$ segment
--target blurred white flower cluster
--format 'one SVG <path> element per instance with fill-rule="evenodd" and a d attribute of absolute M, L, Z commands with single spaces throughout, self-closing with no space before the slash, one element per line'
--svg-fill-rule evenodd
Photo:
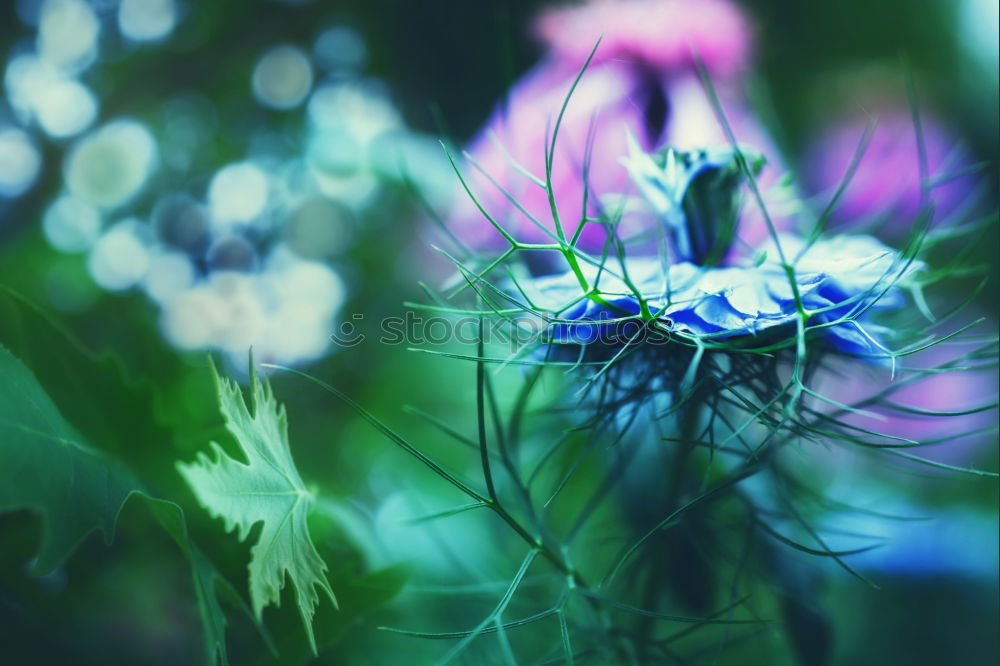
<path fill-rule="evenodd" d="M 363 76 L 367 48 L 359 33 L 341 24 L 321 30 L 309 49 L 290 44 L 269 44 L 243 74 L 247 98 L 226 106 L 210 91 L 171 90 L 156 117 L 102 117 L 100 101 L 85 81 L 103 81 L 101 50 L 106 44 L 118 62 L 135 50 L 167 43 L 184 17 L 175 0 L 19 0 L 18 15 L 36 34 L 11 53 L 3 76 L 7 103 L 0 105 L 0 197 L 14 200 L 29 191 L 47 167 L 40 146 L 49 141 L 62 148 L 62 190 L 46 206 L 41 222 L 47 242 L 60 253 L 85 254 L 87 270 L 94 284 L 107 291 L 143 290 L 160 308 L 163 334 L 181 349 L 218 349 L 242 360 L 251 345 L 259 359 L 296 364 L 320 357 L 330 349 L 329 335 L 348 292 L 337 268 L 350 265 L 345 255 L 359 231 L 361 217 L 385 183 L 410 178 L 430 201 L 439 202 L 451 192 L 450 171 L 435 140 L 408 130 L 381 82 Z M 66 285 L 50 290 L 53 306 L 72 311 L 88 308 L 97 292 Z M 246 145 L 242 158 L 214 147 L 215 136 L 233 126 L 241 127 L 244 135 L 228 141 Z"/>

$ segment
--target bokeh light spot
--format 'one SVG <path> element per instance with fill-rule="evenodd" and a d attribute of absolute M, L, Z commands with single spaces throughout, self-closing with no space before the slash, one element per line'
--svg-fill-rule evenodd
<path fill-rule="evenodd" d="M 300 49 L 290 46 L 285 45 L 272 48 L 263 54 L 255 66 L 252 77 L 252 86 L 255 97 L 262 105 L 281 110 L 290 109 L 300 105 L 311 90 L 313 77 L 312 68 L 308 59 Z"/>
<path fill-rule="evenodd" d="M 51 64 L 33 55 L 21 54 L 12 59 L 7 66 L 5 74 L 5 86 L 9 103 L 24 123 L 35 119 L 46 133 L 55 138 L 63 138 L 75 135 L 92 124 L 97 114 L 98 102 L 89 89 Z"/>
<path fill-rule="evenodd" d="M 38 150 L 26 133 L 16 128 L 0 126 L 0 197 L 14 198 L 26 191 L 34 183 L 41 166 L 41 156 Z"/>
<path fill-rule="evenodd" d="M 49 205 L 43 216 L 43 231 L 48 242 L 51 246 L 63 252 L 72 253 L 84 252 L 91 249 L 100 236 L 102 223 L 100 215 L 96 208 L 80 198 L 64 195 Z"/>
<path fill-rule="evenodd" d="M 399 114 L 389 101 L 383 86 L 378 81 L 368 81 L 361 83 L 324 85 L 315 91 L 309 101 L 308 110 L 311 121 L 319 128 L 341 127 L 353 134 L 361 143 L 366 143 L 383 132 L 398 127 L 400 123 Z"/>
<path fill-rule="evenodd" d="M 326 265 L 316 262 L 291 259 L 286 253 L 278 262 L 272 262 L 272 270 L 266 275 L 266 290 L 277 305 L 269 320 L 269 325 L 263 340 L 264 350 L 274 357 L 298 360 L 308 360 L 322 355 L 329 348 L 332 319 L 343 303 L 345 296 L 345 287 L 339 275 Z"/>
<path fill-rule="evenodd" d="M 348 26 L 334 26 L 321 33 L 314 43 L 313 53 L 316 61 L 320 68 L 336 73 L 352 73 L 358 71 L 364 66 L 367 55 L 367 48 L 363 39 L 358 32 Z"/>
<path fill-rule="evenodd" d="M 162 198 L 154 207 L 151 218 L 156 237 L 164 244 L 194 254 L 200 254 L 206 247 L 210 236 L 208 214 L 204 206 L 185 194 L 175 194 Z"/>
<path fill-rule="evenodd" d="M 161 319 L 161 326 L 165 336 L 173 345 L 182 349 L 197 349 L 214 344 L 217 330 L 222 324 L 220 315 L 223 309 L 222 299 L 207 287 L 197 287 L 180 294 L 166 302 Z"/>
<path fill-rule="evenodd" d="M 249 222 L 263 212 L 268 199 L 269 184 L 267 175 L 256 165 L 246 162 L 226 165 L 216 173 L 209 186 L 208 198 L 212 213 L 213 221 L 225 228 L 234 223 Z"/>
<path fill-rule="evenodd" d="M 41 9 L 36 46 L 39 55 L 45 60 L 56 66 L 69 70 L 77 70 L 85 68 L 91 64 L 96 56 L 97 40 L 100 26 L 97 17 L 89 4 L 80 0 L 46 0 Z"/>
<path fill-rule="evenodd" d="M 256 253 L 252 245 L 244 237 L 237 235 L 231 235 L 218 239 L 208 251 L 208 265 L 211 270 L 224 271 L 252 271 L 257 265 Z"/>
<path fill-rule="evenodd" d="M 34 108 L 36 119 L 44 131 L 54 138 L 67 138 L 80 133 L 92 124 L 97 116 L 98 104 L 96 99 L 89 89 L 75 80 L 67 79 L 55 82 L 39 91 L 34 101 Z"/>
<path fill-rule="evenodd" d="M 112 291 L 120 291 L 130 288 L 143 279 L 149 269 L 150 259 L 149 251 L 146 244 L 141 237 L 141 227 L 146 226 L 135 220 L 125 220 L 111 227 L 95 244 L 88 258 L 88 269 L 95 282 L 104 289 Z"/>
<path fill-rule="evenodd" d="M 65 159 L 65 178 L 71 192 L 100 207 L 113 208 L 126 202 L 140 190 L 154 167 L 157 153 L 155 141 L 146 127 L 132 120 L 117 120 L 100 128 L 80 140 Z"/>
<path fill-rule="evenodd" d="M 194 265 L 186 255 L 175 252 L 161 252 L 151 257 L 143 285 L 147 293 L 156 301 L 163 302 L 183 292 L 192 286 L 196 277 L 196 271 Z"/>
<path fill-rule="evenodd" d="M 121 0 L 118 10 L 118 22 L 119 28 L 125 37 L 134 41 L 156 41 L 168 36 L 175 26 L 177 18 L 176 6 L 173 0 Z"/>
<path fill-rule="evenodd" d="M 295 252 L 303 258 L 318 259 L 328 258 L 344 250 L 350 241 L 354 227 L 353 213 L 342 205 L 324 198 L 315 197 L 302 202 L 291 214 L 284 227 L 286 244 Z"/>
<path fill-rule="evenodd" d="M 352 134 L 344 128 L 328 128 L 319 132 L 312 137 L 307 148 L 308 159 L 311 164 L 326 175 L 334 177 L 349 177 L 362 169 L 364 165 L 364 154 L 361 146 Z"/>

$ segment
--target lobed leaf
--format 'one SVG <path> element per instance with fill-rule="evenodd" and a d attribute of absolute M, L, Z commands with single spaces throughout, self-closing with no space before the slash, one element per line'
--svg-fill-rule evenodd
<path fill-rule="evenodd" d="M 225 640 L 225 619 L 217 594 L 220 589 L 240 607 L 244 604 L 210 561 L 189 538 L 183 511 L 177 504 L 150 496 L 132 472 L 89 444 L 64 417 L 30 370 L 5 347 L 0 346 L 0 513 L 24 508 L 39 513 L 42 518 L 42 541 L 33 569 L 36 574 L 48 573 L 60 566 L 87 535 L 96 530 L 103 532 L 106 542 L 111 543 L 118 518 L 125 503 L 134 496 L 144 500 L 149 510 L 176 543 L 190 562 L 194 587 L 205 636 L 206 664 L 228 664 Z"/>
<path fill-rule="evenodd" d="M 237 384 L 215 374 L 221 414 L 247 462 L 242 462 L 228 456 L 218 443 L 212 442 L 213 457 L 201 453 L 193 464 L 178 463 L 178 468 L 202 506 L 214 517 L 223 518 L 227 532 L 236 529 L 240 541 L 247 539 L 253 525 L 263 523 L 260 535 L 252 550 L 248 568 L 251 604 L 258 621 L 265 606 L 280 603 L 280 594 L 287 576 L 295 588 L 296 600 L 313 654 L 317 652 L 312 623 L 320 592 L 325 592 L 336 608 L 337 602 L 326 576 L 327 568 L 312 542 L 306 521 L 314 498 L 304 485 L 291 456 L 287 434 L 287 417 L 283 406 L 278 404 L 268 384 L 263 384 L 251 370 L 251 413 Z"/>

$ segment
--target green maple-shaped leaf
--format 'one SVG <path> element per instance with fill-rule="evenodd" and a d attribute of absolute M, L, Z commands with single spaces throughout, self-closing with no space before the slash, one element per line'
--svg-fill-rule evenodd
<path fill-rule="evenodd" d="M 215 460 L 203 453 L 191 464 L 179 463 L 178 467 L 202 506 L 214 516 L 223 518 L 227 532 L 237 528 L 239 540 L 245 540 L 255 523 L 263 523 L 258 542 L 252 547 L 249 568 L 249 590 L 254 612 L 259 620 L 265 605 L 280 603 L 280 594 L 287 573 L 295 588 L 297 602 L 313 652 L 317 650 L 311 621 L 320 598 L 317 587 L 328 595 L 336 608 L 337 603 L 326 576 L 326 566 L 314 547 L 306 521 L 313 499 L 304 485 L 291 457 L 287 434 L 287 419 L 284 407 L 277 403 L 268 384 L 261 382 L 251 369 L 251 413 L 237 384 L 215 375 L 222 416 L 247 460 L 246 464 L 228 456 L 218 444 L 212 442 Z"/>
<path fill-rule="evenodd" d="M 89 442 L 68 422 L 29 368 L 0 344 L 0 514 L 11 510 L 30 509 L 42 516 L 42 540 L 34 566 L 35 573 L 48 573 L 65 562 L 80 541 L 95 530 L 101 530 L 110 543 L 122 508 L 131 497 L 141 500 L 190 561 L 196 596 L 205 634 L 206 664 L 228 664 L 224 635 L 226 622 L 218 597 L 220 591 L 242 608 L 242 601 L 212 564 L 189 538 L 183 512 L 177 504 L 150 496 L 132 472 Z M 58 331 L 43 326 L 34 330 L 52 334 L 53 354 L 71 357 L 75 352 L 68 350 L 68 340 L 58 338 Z"/>
<path fill-rule="evenodd" d="M 86 442 L 64 418 L 29 369 L 4 347 L 0 346 L 0 512 L 26 508 L 39 512 L 43 518 L 41 548 L 34 568 L 37 573 L 48 573 L 66 560 L 79 542 L 94 529 L 101 529 L 109 541 L 124 501 L 141 486 L 132 474 Z"/>

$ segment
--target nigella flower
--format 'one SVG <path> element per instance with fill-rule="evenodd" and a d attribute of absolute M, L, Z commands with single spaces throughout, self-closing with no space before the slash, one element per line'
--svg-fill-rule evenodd
<path fill-rule="evenodd" d="M 760 247 L 763 263 L 707 268 L 687 261 L 665 266 L 655 257 L 628 258 L 617 275 L 614 266 L 588 266 L 582 270 L 588 282 L 599 286 L 591 297 L 584 294 L 574 273 L 541 277 L 523 286 L 535 307 L 555 313 L 557 321 L 550 328 L 548 340 L 555 344 L 625 343 L 623 331 L 638 330 L 621 324 L 650 314 L 649 321 L 683 338 L 708 342 L 739 338 L 743 341 L 757 341 L 760 346 L 794 338 L 800 306 L 809 315 L 805 329 L 821 336 L 833 347 L 847 354 L 877 358 L 887 353 L 881 340 L 886 330 L 871 320 L 870 314 L 901 305 L 900 282 L 906 282 L 923 264 L 906 260 L 870 236 L 838 236 L 808 244 L 800 237 L 784 234 Z M 786 257 L 794 258 L 794 284 L 779 259 L 778 246 Z"/>
<path fill-rule="evenodd" d="M 738 159 L 742 157 L 754 178 L 766 163 L 763 156 L 745 148 L 735 149 L 728 147 L 681 152 L 671 147 L 653 156 L 641 150 L 634 138 L 629 135 L 629 156 L 621 160 L 639 191 L 668 228 L 678 258 L 702 265 L 712 265 L 719 262 L 729 251 L 741 214 L 741 186 L 744 176 Z"/>
<path fill-rule="evenodd" d="M 697 345 L 739 344 L 745 346 L 791 345 L 801 332 L 824 338 L 833 348 L 848 354 L 875 358 L 888 356 L 883 340 L 885 332 L 872 318 L 872 314 L 902 305 L 901 288 L 923 264 L 903 257 L 870 236 L 838 236 L 811 241 L 784 232 L 759 245 L 753 255 L 719 267 L 710 259 L 725 256 L 739 217 L 737 198 L 743 179 L 739 158 L 752 170 L 759 167 L 763 158 L 727 147 L 684 152 L 671 149 L 651 156 L 634 147 L 625 164 L 655 215 L 646 222 L 663 223 L 673 239 L 674 261 L 660 257 L 619 255 L 619 261 L 584 262 L 563 274 L 535 278 L 520 287 L 534 308 L 555 318 L 546 338 L 552 344 L 600 345 L 613 348 L 628 344 L 650 329 L 675 335 Z"/>
<path fill-rule="evenodd" d="M 694 65 L 702 61 L 711 77 L 736 138 L 775 154 L 764 130 L 749 114 L 736 90 L 734 75 L 747 65 L 751 40 L 748 24 L 737 8 L 720 0 L 628 0 L 621 2 L 598 2 L 548 12 L 538 20 L 537 31 L 549 47 L 548 55 L 516 85 L 467 150 L 475 164 L 463 171 L 477 200 L 518 242 L 549 241 L 541 227 L 555 228 L 548 190 L 538 184 L 546 178 L 546 155 L 556 121 L 583 63 L 600 37 L 601 42 L 565 108 L 551 160 L 551 191 L 560 221 L 569 237 L 584 222 L 577 247 L 598 253 L 608 237 L 605 225 L 592 222 L 609 216 L 609 199 L 631 192 L 630 176 L 619 160 L 627 154 L 629 133 L 646 152 L 668 144 L 680 150 L 728 142 L 724 130 Z M 447 218 L 454 233 L 474 250 L 502 250 L 508 243 L 486 221 L 475 204 L 463 195 Z M 755 245 L 766 236 L 766 224 L 744 224 L 740 231 L 746 244 Z M 780 170 L 776 168 L 763 175 L 762 188 L 769 189 Z"/>

